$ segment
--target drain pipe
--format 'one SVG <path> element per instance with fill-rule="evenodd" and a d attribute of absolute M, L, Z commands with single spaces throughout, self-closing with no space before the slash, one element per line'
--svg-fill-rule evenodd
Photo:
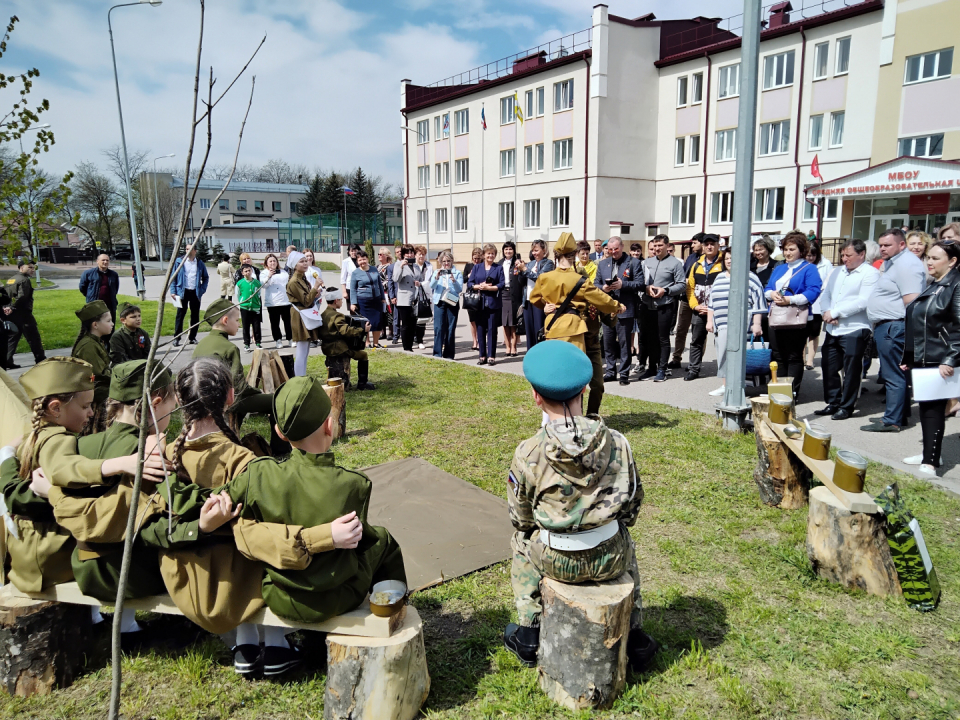
<path fill-rule="evenodd" d="M 793 222 L 791 230 L 797 228 L 797 224 L 799 204 L 799 199 L 801 191 L 799 158 L 800 136 L 800 126 L 802 115 L 802 109 L 805 66 L 805 56 L 807 41 L 804 28 L 801 26 L 800 30 L 802 41 L 800 67 L 797 117 L 794 131 L 795 143 L 795 155 L 794 159 L 796 170 Z"/>
<path fill-rule="evenodd" d="M 592 242 L 587 237 L 587 218 L 588 196 L 588 160 L 589 126 L 590 80 L 591 71 L 589 59 L 585 55 L 583 59 L 587 68 L 586 97 L 585 109 L 586 113 L 585 122 L 584 153 L 584 201 L 583 234 L 582 239 L 588 242 Z"/>
<path fill-rule="evenodd" d="M 705 115 L 704 130 L 701 137 L 700 149 L 702 154 L 703 182 L 703 192 L 702 215 L 701 232 L 705 232 L 705 228 L 708 204 L 707 148 L 708 146 L 709 128 L 711 75 L 712 61 L 708 52 L 703 52 L 707 62 L 706 94 L 704 102 L 706 110 Z"/>

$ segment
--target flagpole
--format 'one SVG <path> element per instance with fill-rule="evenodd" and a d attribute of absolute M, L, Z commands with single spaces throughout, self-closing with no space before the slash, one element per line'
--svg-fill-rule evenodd
<path fill-rule="evenodd" d="M 344 208 L 343 215 L 343 229 L 344 245 L 348 245 L 347 228 L 346 198 L 346 191 L 342 189 L 343 197 L 343 204 Z"/>
<path fill-rule="evenodd" d="M 485 150 L 485 103 L 482 103 L 481 114 L 481 166 L 480 170 L 481 190 L 481 242 L 484 235 L 484 172 Z"/>
<path fill-rule="evenodd" d="M 520 122 L 520 127 L 516 127 L 516 116 L 515 119 L 515 126 L 517 130 L 515 137 L 515 150 L 514 197 L 514 244 L 519 245 L 517 232 L 518 228 L 517 209 L 517 191 L 519 168 L 519 161 L 518 152 L 520 145 L 519 132 L 522 127 L 522 119 Z M 515 98 L 515 106 L 519 103 L 518 92 L 515 91 L 514 100 Z M 519 252 L 519 248 L 515 248 L 515 254 Z"/>
<path fill-rule="evenodd" d="M 453 134 L 452 119 L 452 113 L 448 112 L 448 171 L 447 176 L 449 191 L 449 213 L 447 225 L 447 230 L 450 240 L 450 251 L 452 256 L 454 250 L 453 231 L 450 226 L 453 219 L 453 190 L 455 163 L 452 142 Z"/>

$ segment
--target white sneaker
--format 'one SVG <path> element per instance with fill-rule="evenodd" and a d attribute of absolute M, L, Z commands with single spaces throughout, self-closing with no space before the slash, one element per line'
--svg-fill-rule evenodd
<path fill-rule="evenodd" d="M 918 466 L 923 463 L 923 454 L 908 457 L 903 459 L 902 461 L 904 465 Z"/>
<path fill-rule="evenodd" d="M 423 343 L 419 343 L 418 346 L 421 350 L 425 349 L 425 345 Z"/>
<path fill-rule="evenodd" d="M 918 469 L 918 473 L 925 476 L 934 477 L 937 475 L 936 470 L 933 465 L 921 464 Z"/>
<path fill-rule="evenodd" d="M 282 340 L 278 340 L 275 344 L 277 350 L 282 349 L 283 345 Z"/>
<path fill-rule="evenodd" d="M 725 391 L 725 386 L 721 386 L 721 387 L 709 392 L 709 396 L 718 397 L 724 395 Z"/>
<path fill-rule="evenodd" d="M 250 345 L 244 345 L 244 352 L 250 352 L 251 350 Z"/>

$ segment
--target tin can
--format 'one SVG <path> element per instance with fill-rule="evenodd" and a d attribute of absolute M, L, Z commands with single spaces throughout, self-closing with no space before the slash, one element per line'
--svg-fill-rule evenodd
<path fill-rule="evenodd" d="M 781 394 L 774 394 L 769 397 L 768 417 L 771 422 L 778 424 L 785 424 L 790 422 L 793 408 L 793 399 L 789 396 Z"/>
<path fill-rule="evenodd" d="M 816 460 L 828 460 L 832 434 L 821 425 L 817 424 L 809 424 L 804 434 L 802 448 L 804 454 Z"/>
<path fill-rule="evenodd" d="M 863 492 L 867 463 L 866 459 L 856 453 L 849 451 L 841 451 L 837 453 L 833 479 L 834 484 L 841 489 L 853 493 Z"/>

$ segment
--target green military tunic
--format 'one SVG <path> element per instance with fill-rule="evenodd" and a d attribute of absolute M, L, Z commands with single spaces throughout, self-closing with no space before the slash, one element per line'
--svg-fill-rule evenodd
<path fill-rule="evenodd" d="M 360 361 L 367 359 L 367 354 L 363 347 L 363 340 L 367 333 L 361 328 L 351 326 L 345 315 L 332 305 L 328 305 L 321 314 L 323 323 L 319 330 L 319 334 L 322 352 L 329 357 L 346 355 L 353 359 Z"/>
<path fill-rule="evenodd" d="M 261 521 L 311 526 L 330 522 L 354 510 L 363 523 L 363 536 L 357 549 L 335 549 L 315 557 L 310 565 L 302 570 L 283 570 L 268 566 L 263 581 L 263 599 L 277 615 L 302 622 L 320 622 L 358 607 L 375 582 L 390 579 L 406 581 L 401 549 L 386 529 L 366 524 L 371 488 L 370 480 L 363 474 L 336 465 L 333 453 L 309 454 L 295 448 L 289 459 L 282 463 L 269 458 L 257 458 L 225 488 L 235 503 L 243 503 L 242 516 Z"/>
<path fill-rule="evenodd" d="M 313 287 L 312 283 L 302 273 L 294 271 L 291 275 L 286 288 L 287 296 L 293 307 L 291 314 L 291 328 L 293 341 L 298 342 L 315 340 L 319 338 L 318 329 L 308 330 L 304 325 L 298 310 L 306 310 L 313 307 L 322 288 L 321 286 Z"/>
<path fill-rule="evenodd" d="M 34 306 L 34 288 L 30 277 L 20 272 L 13 276 L 13 282 L 7 289 L 7 293 L 14 303 L 17 310 L 23 313 L 32 315 Z"/>
<path fill-rule="evenodd" d="M 76 344 L 71 355 L 85 361 L 91 365 L 95 376 L 94 403 L 101 404 L 108 398 L 111 372 L 110 358 L 102 339 L 86 333 Z"/>
<path fill-rule="evenodd" d="M 113 365 L 131 361 L 147 359 L 151 344 L 149 337 L 141 328 L 130 330 L 121 324 L 117 327 L 110 340 L 109 358 Z"/>

